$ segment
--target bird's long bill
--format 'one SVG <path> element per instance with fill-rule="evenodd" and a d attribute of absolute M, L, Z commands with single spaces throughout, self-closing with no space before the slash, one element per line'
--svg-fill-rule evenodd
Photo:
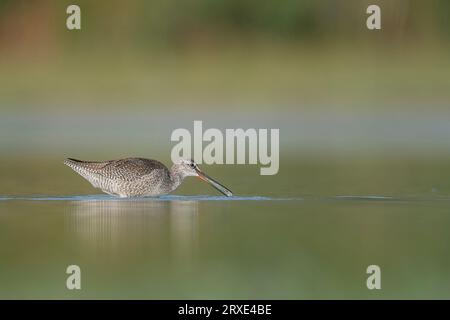
<path fill-rule="evenodd" d="M 233 193 L 227 188 L 221 184 L 217 181 L 207 175 L 201 171 L 200 170 L 196 170 L 199 177 L 201 179 L 207 182 L 213 186 L 216 189 L 228 197 L 234 196 L 233 195 Z"/>

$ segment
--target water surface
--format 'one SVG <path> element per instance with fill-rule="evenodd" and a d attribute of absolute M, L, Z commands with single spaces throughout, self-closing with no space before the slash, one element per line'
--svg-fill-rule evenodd
<path fill-rule="evenodd" d="M 189 177 L 174 194 L 157 198 L 119 199 L 101 193 L 62 164 L 60 154 L 51 154 L 41 158 L 34 156 L 4 157 L 0 164 L 0 298 L 110 298 L 169 299 L 222 298 L 242 299 L 365 298 L 450 298 L 450 157 L 435 154 L 411 157 L 380 153 L 331 154 L 326 156 L 306 154 L 281 157 L 279 174 L 272 176 L 260 176 L 258 166 L 203 166 L 204 170 L 230 188 L 236 196 L 231 198 L 223 197 L 209 186 Z M 73 264 L 80 265 L 82 272 L 82 291 L 66 290 L 66 267 Z M 373 264 L 380 265 L 382 272 L 382 291 L 371 291 L 366 288 L 367 267 Z"/>

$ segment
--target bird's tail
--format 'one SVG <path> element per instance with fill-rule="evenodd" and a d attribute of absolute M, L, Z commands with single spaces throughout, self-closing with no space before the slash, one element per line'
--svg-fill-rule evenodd
<path fill-rule="evenodd" d="M 79 160 L 71 158 L 68 158 L 64 160 L 64 164 L 70 167 L 72 167 L 77 164 L 83 163 L 84 161 Z"/>

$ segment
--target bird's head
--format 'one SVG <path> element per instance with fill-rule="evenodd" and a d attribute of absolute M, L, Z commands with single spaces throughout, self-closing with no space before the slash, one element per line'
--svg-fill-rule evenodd
<path fill-rule="evenodd" d="M 197 177 L 213 186 L 216 189 L 225 195 L 229 197 L 233 195 L 231 191 L 217 181 L 207 175 L 202 171 L 200 169 L 196 163 L 192 160 L 180 159 L 177 164 L 179 171 L 181 171 L 184 176 L 197 176 Z"/>
<path fill-rule="evenodd" d="M 185 176 L 198 176 L 198 172 L 196 171 L 200 171 L 199 167 L 198 166 L 194 161 L 190 159 L 188 160 L 184 159 L 180 159 L 177 164 Z"/>

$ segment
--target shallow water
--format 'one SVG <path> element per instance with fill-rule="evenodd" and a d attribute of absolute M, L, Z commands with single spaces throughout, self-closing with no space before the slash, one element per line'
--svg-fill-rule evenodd
<path fill-rule="evenodd" d="M 27 166 L 28 159 L 18 158 L 13 161 L 0 163 L 0 298 L 172 298 L 251 298 L 255 299 L 354 298 L 450 298 L 450 161 L 446 158 L 394 158 L 373 156 L 357 158 L 310 158 L 282 159 L 279 175 L 267 177 L 257 175 L 258 169 L 250 166 L 211 166 L 206 171 L 230 188 L 236 196 L 229 198 L 219 195 L 214 189 L 193 179 L 187 179 L 175 194 L 155 198 L 121 199 L 98 193 L 88 183 L 60 164 L 59 157 L 35 161 L 32 167 Z M 66 267 L 73 264 L 80 266 L 82 274 L 82 289 L 77 291 L 66 290 Z M 372 292 L 366 288 L 367 266 L 380 265 L 382 273 L 382 290 Z"/>
<path fill-rule="evenodd" d="M 3 256 L 0 268 L 0 298 L 294 298 L 450 298 L 450 260 L 449 255 L 450 199 L 414 199 L 371 196 L 358 196 L 287 199 L 263 197 L 230 198 L 205 196 L 168 196 L 156 199 L 120 200 L 101 195 L 56 197 L 50 196 L 0 197 L 0 248 Z M 82 290 L 74 292 L 65 288 L 65 268 L 72 264 L 80 265 L 82 272 Z M 366 289 L 366 267 L 372 264 L 378 264 L 383 270 L 382 290 L 377 292 Z"/>

